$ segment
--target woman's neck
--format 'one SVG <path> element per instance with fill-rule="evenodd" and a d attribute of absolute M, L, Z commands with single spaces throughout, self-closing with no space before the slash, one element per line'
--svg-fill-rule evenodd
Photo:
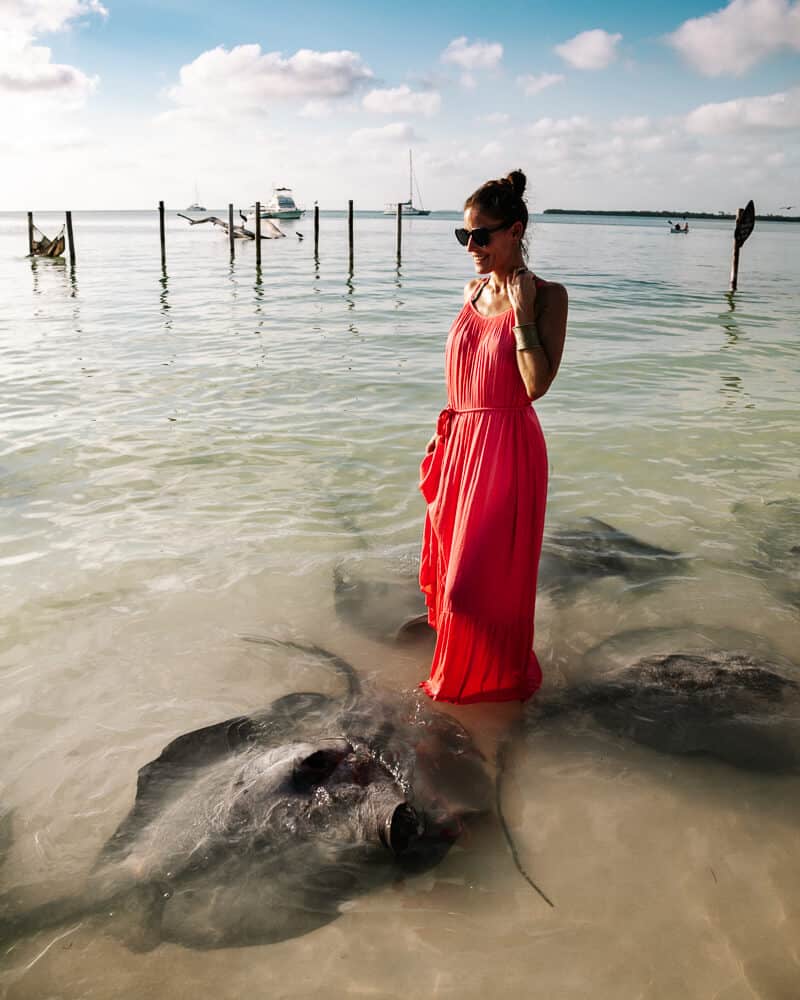
<path fill-rule="evenodd" d="M 526 266 L 524 259 L 520 251 L 507 265 L 495 268 L 492 272 L 489 278 L 489 284 L 492 291 L 498 293 L 504 290 L 509 276 L 515 271 Z"/>

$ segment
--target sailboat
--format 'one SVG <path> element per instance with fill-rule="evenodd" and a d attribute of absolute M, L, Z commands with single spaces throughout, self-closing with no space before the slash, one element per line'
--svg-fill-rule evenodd
<path fill-rule="evenodd" d="M 202 212 L 206 212 L 206 208 L 200 203 L 198 192 L 197 185 L 195 182 L 195 198 L 194 202 L 187 207 L 186 211 Z"/>
<path fill-rule="evenodd" d="M 409 150 L 409 197 L 407 201 L 402 201 L 398 203 L 386 203 L 384 210 L 384 215 L 395 215 L 397 211 L 398 205 L 402 206 L 402 212 L 403 216 L 426 216 L 430 215 L 430 210 L 427 210 L 422 207 L 422 200 L 413 170 L 412 150 Z M 413 195 L 415 185 L 419 202 L 419 208 L 413 204 Z"/>

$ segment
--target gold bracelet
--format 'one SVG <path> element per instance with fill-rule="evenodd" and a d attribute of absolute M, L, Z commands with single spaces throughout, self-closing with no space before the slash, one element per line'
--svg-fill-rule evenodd
<path fill-rule="evenodd" d="M 517 351 L 530 350 L 541 346 L 541 341 L 538 334 L 537 327 L 535 322 L 517 325 L 513 327 Z"/>

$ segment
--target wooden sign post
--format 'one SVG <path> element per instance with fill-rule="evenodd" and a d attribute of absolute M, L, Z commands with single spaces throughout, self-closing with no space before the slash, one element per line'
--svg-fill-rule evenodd
<path fill-rule="evenodd" d="M 744 208 L 737 209 L 734 237 L 734 242 L 730 282 L 730 293 L 737 291 L 739 259 L 739 251 L 753 230 L 755 222 L 755 212 L 754 203 L 751 199 Z"/>

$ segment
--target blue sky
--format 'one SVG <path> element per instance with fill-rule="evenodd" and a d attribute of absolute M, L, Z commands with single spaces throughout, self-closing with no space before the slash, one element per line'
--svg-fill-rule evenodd
<path fill-rule="evenodd" d="M 298 2 L 292 5 L 231 0 L 225 4 L 115 0 L 0 0 L 4 31 L 0 38 L 0 112 L 4 118 L 2 208 L 140 208 L 164 199 L 174 208 L 192 201 L 196 182 L 203 202 L 213 207 L 268 198 L 273 182 L 291 185 L 301 203 L 341 208 L 351 196 L 361 208 L 376 208 L 405 194 L 407 150 L 411 147 L 426 208 L 456 208 L 481 181 L 520 166 L 529 175 L 531 207 L 734 209 L 750 197 L 766 212 L 800 201 L 800 0 L 736 0 L 721 6 L 684 2 L 652 8 L 632 3 L 548 5 L 510 0 L 492 9 L 477 3 Z"/>

